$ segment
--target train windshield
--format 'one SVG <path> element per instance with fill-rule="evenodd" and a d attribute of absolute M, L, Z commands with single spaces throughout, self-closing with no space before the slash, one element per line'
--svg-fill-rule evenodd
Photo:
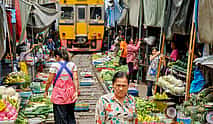
<path fill-rule="evenodd" d="M 99 20 L 103 19 L 102 18 L 102 8 L 100 7 L 90 7 L 90 19 Z"/>
<path fill-rule="evenodd" d="M 69 19 L 73 20 L 74 18 L 74 11 L 73 7 L 63 7 L 62 6 L 61 11 L 63 11 L 63 12 L 61 16 L 62 19 Z"/>
<path fill-rule="evenodd" d="M 84 20 L 85 18 L 85 8 L 78 8 L 78 19 L 80 20 Z"/>

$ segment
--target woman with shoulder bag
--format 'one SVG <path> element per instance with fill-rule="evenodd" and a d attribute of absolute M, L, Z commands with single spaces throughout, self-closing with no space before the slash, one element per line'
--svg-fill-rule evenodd
<path fill-rule="evenodd" d="M 46 97 L 48 94 L 48 90 L 53 80 L 53 89 L 51 99 L 52 104 L 53 102 L 54 119 L 56 124 L 76 124 L 74 113 L 74 111 L 75 103 L 78 97 L 78 90 L 79 86 L 77 69 L 76 65 L 72 62 L 68 62 L 69 57 L 67 51 L 55 51 L 54 54 L 55 57 L 57 62 L 52 64 L 51 69 L 50 67 L 50 72 L 46 87 L 44 96 Z"/>

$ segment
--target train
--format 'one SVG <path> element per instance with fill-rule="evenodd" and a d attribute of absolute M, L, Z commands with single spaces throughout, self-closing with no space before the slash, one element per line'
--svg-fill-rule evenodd
<path fill-rule="evenodd" d="M 59 10 L 62 11 L 61 18 L 60 16 L 58 27 L 59 25 L 59 32 L 61 44 L 61 46 L 65 47 L 68 51 L 72 52 L 73 51 L 101 51 L 103 45 L 104 29 L 104 0 L 59 0 Z"/>

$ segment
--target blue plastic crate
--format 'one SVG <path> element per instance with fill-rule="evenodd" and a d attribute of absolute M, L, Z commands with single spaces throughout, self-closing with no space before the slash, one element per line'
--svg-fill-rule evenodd
<path fill-rule="evenodd" d="M 74 110 L 77 111 L 89 111 L 89 108 L 87 107 L 75 107 Z"/>
<path fill-rule="evenodd" d="M 21 97 L 22 98 L 26 99 L 30 99 L 30 98 L 32 94 L 32 92 L 19 92 L 19 94 Z"/>
<path fill-rule="evenodd" d="M 137 94 L 139 94 L 138 90 L 128 90 L 128 94 L 132 95 L 133 96 L 140 96 Z"/>
<path fill-rule="evenodd" d="M 90 82 L 80 82 L 80 86 L 91 86 L 93 84 Z"/>

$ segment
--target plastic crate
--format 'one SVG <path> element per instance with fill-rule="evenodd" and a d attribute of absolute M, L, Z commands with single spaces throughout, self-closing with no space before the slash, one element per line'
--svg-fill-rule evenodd
<path fill-rule="evenodd" d="M 32 94 L 32 92 L 19 92 L 19 96 L 20 95 L 22 99 L 28 99 L 29 100 Z"/>
<path fill-rule="evenodd" d="M 132 95 L 133 96 L 140 96 L 137 94 L 139 94 L 138 90 L 128 90 L 128 94 Z"/>
<path fill-rule="evenodd" d="M 83 103 L 76 103 L 75 106 L 74 110 L 77 111 L 88 111 L 89 109 L 89 104 Z"/>
<path fill-rule="evenodd" d="M 15 120 L 8 120 L 6 121 L 0 121 L 0 124 L 15 124 Z"/>
<path fill-rule="evenodd" d="M 90 82 L 80 82 L 80 86 L 91 86 L 93 84 Z"/>

